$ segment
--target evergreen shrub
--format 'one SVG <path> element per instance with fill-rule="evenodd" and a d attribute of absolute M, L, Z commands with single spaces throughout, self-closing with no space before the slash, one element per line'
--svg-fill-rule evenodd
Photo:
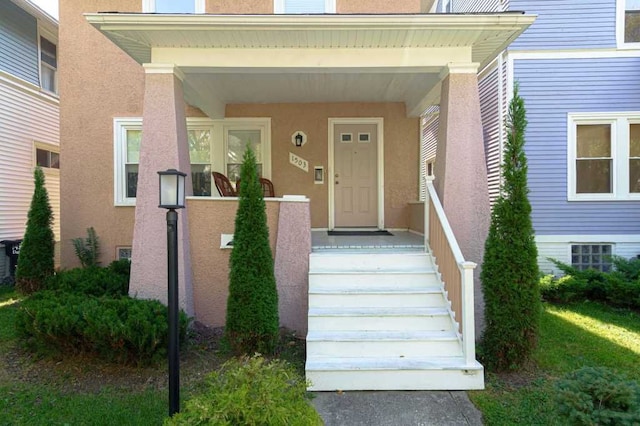
<path fill-rule="evenodd" d="M 256 426 L 260 425 L 281 426 L 311 426 L 323 424 L 319 415 L 307 401 L 306 382 L 289 364 L 279 360 L 266 361 L 263 357 L 256 356 L 251 358 L 231 359 L 218 370 L 209 375 L 203 392 L 187 401 L 182 412 L 165 421 L 165 425 L 239 425 Z"/>
<path fill-rule="evenodd" d="M 52 228 L 53 220 L 53 213 L 45 184 L 45 177 L 41 167 L 36 167 L 34 171 L 34 190 L 28 215 L 26 229 L 21 247 L 16 270 L 16 289 L 23 294 L 31 294 L 41 289 L 47 277 L 54 273 L 54 258 L 55 242 Z"/>
<path fill-rule="evenodd" d="M 265 203 L 263 197 L 263 192 L 259 179 L 255 156 L 251 148 L 247 146 L 244 155 L 241 170 L 241 184 L 239 196 L 239 204 L 236 216 L 233 248 L 230 256 L 229 289 L 224 340 L 226 345 L 236 354 L 252 354 L 256 352 L 264 354 L 272 354 L 277 346 L 279 334 L 278 298 L 274 270 L 274 264 L 270 245 Z"/>
<path fill-rule="evenodd" d="M 85 239 L 79 238 L 72 239 L 72 243 L 74 247 L 75 253 L 81 263 L 82 267 L 94 267 L 99 265 L 100 247 L 99 239 L 93 227 L 87 228 L 87 236 Z"/>
<path fill-rule="evenodd" d="M 157 301 L 127 298 L 95 297 L 69 292 L 58 292 L 43 290 L 24 300 L 16 314 L 15 324 L 18 335 L 27 348 L 40 352 L 56 352 L 72 354 L 89 353 L 111 362 L 123 364 L 148 365 L 165 358 L 168 342 L 167 307 Z M 188 321 L 187 316 L 182 311 L 179 318 L 180 326 L 180 340 L 184 343 Z"/>
<path fill-rule="evenodd" d="M 97 266 L 93 266 L 84 268 L 77 268 L 61 271 L 47 278 L 45 288 L 51 290 L 55 290 L 99 297 L 100 296 L 120 297 L 128 295 L 129 283 L 129 278 L 128 271 L 125 266 L 114 262 L 107 268 L 102 268 Z"/>
<path fill-rule="evenodd" d="M 484 261 L 482 266 L 481 279 L 484 293 L 486 327 L 482 336 L 479 353 L 485 365 L 492 370 L 514 369 L 526 362 L 535 347 L 538 332 L 541 307 L 538 279 L 537 251 L 531 219 L 531 208 L 528 198 L 527 175 L 527 162 L 524 150 L 526 121 L 524 104 L 516 85 L 509 109 L 508 132 L 502 172 L 504 180 L 500 196 L 493 207 L 490 229 L 485 245 Z"/>
<path fill-rule="evenodd" d="M 580 270 L 556 260 L 550 259 L 565 275 L 558 277 L 548 275 L 541 278 L 540 285 L 542 297 L 549 302 L 566 303 L 588 300 L 595 301 L 617 307 L 636 309 L 640 309 L 640 279 L 637 274 L 640 269 L 640 260 L 636 259 L 629 260 L 613 256 L 612 261 L 614 268 L 611 272 L 602 272 L 594 269 Z"/>
<path fill-rule="evenodd" d="M 555 397 L 559 414 L 571 424 L 580 425 L 640 425 L 640 387 L 637 382 L 628 380 L 622 375 L 604 367 L 584 367 L 568 374 L 556 384 L 556 393 Z"/>

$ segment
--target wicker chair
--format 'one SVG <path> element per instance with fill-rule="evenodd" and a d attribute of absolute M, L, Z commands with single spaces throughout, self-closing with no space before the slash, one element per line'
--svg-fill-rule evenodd
<path fill-rule="evenodd" d="M 273 184 L 269 179 L 263 178 L 259 178 L 259 180 L 263 190 L 263 196 L 266 197 L 275 197 L 274 185 Z M 236 190 L 239 195 L 240 187 L 240 180 L 239 178 L 236 182 Z"/>
<path fill-rule="evenodd" d="M 217 172 L 212 172 L 216 188 L 222 197 L 230 197 L 237 196 L 237 192 L 234 189 L 229 180 L 224 174 Z"/>

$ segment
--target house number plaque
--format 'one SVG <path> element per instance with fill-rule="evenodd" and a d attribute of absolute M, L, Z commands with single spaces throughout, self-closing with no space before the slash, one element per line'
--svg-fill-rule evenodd
<path fill-rule="evenodd" d="M 308 172 L 309 168 L 308 165 L 308 161 L 290 152 L 289 155 L 290 159 L 290 163 L 295 166 L 306 172 Z"/>

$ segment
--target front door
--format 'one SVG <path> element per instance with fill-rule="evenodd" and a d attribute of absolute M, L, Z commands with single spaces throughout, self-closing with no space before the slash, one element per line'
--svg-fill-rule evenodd
<path fill-rule="evenodd" d="M 378 200 L 377 149 L 378 137 L 376 124 L 334 124 L 334 161 L 335 227 L 377 227 L 378 219 Z"/>

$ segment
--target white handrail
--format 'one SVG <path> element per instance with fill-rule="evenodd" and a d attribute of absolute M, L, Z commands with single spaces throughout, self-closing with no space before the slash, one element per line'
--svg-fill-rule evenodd
<path fill-rule="evenodd" d="M 474 281 L 473 274 L 477 264 L 469 261 L 465 261 L 452 229 L 449 223 L 443 208 L 433 184 L 434 176 L 425 176 L 425 184 L 427 195 L 425 198 L 425 225 L 424 229 L 425 237 L 425 250 L 428 246 L 430 229 L 429 224 L 429 211 L 430 203 L 432 203 L 438 220 L 440 223 L 448 245 L 455 260 L 460 273 L 461 299 L 461 310 L 462 340 L 464 357 L 466 365 L 471 365 L 475 363 L 475 336 L 474 313 Z"/>

